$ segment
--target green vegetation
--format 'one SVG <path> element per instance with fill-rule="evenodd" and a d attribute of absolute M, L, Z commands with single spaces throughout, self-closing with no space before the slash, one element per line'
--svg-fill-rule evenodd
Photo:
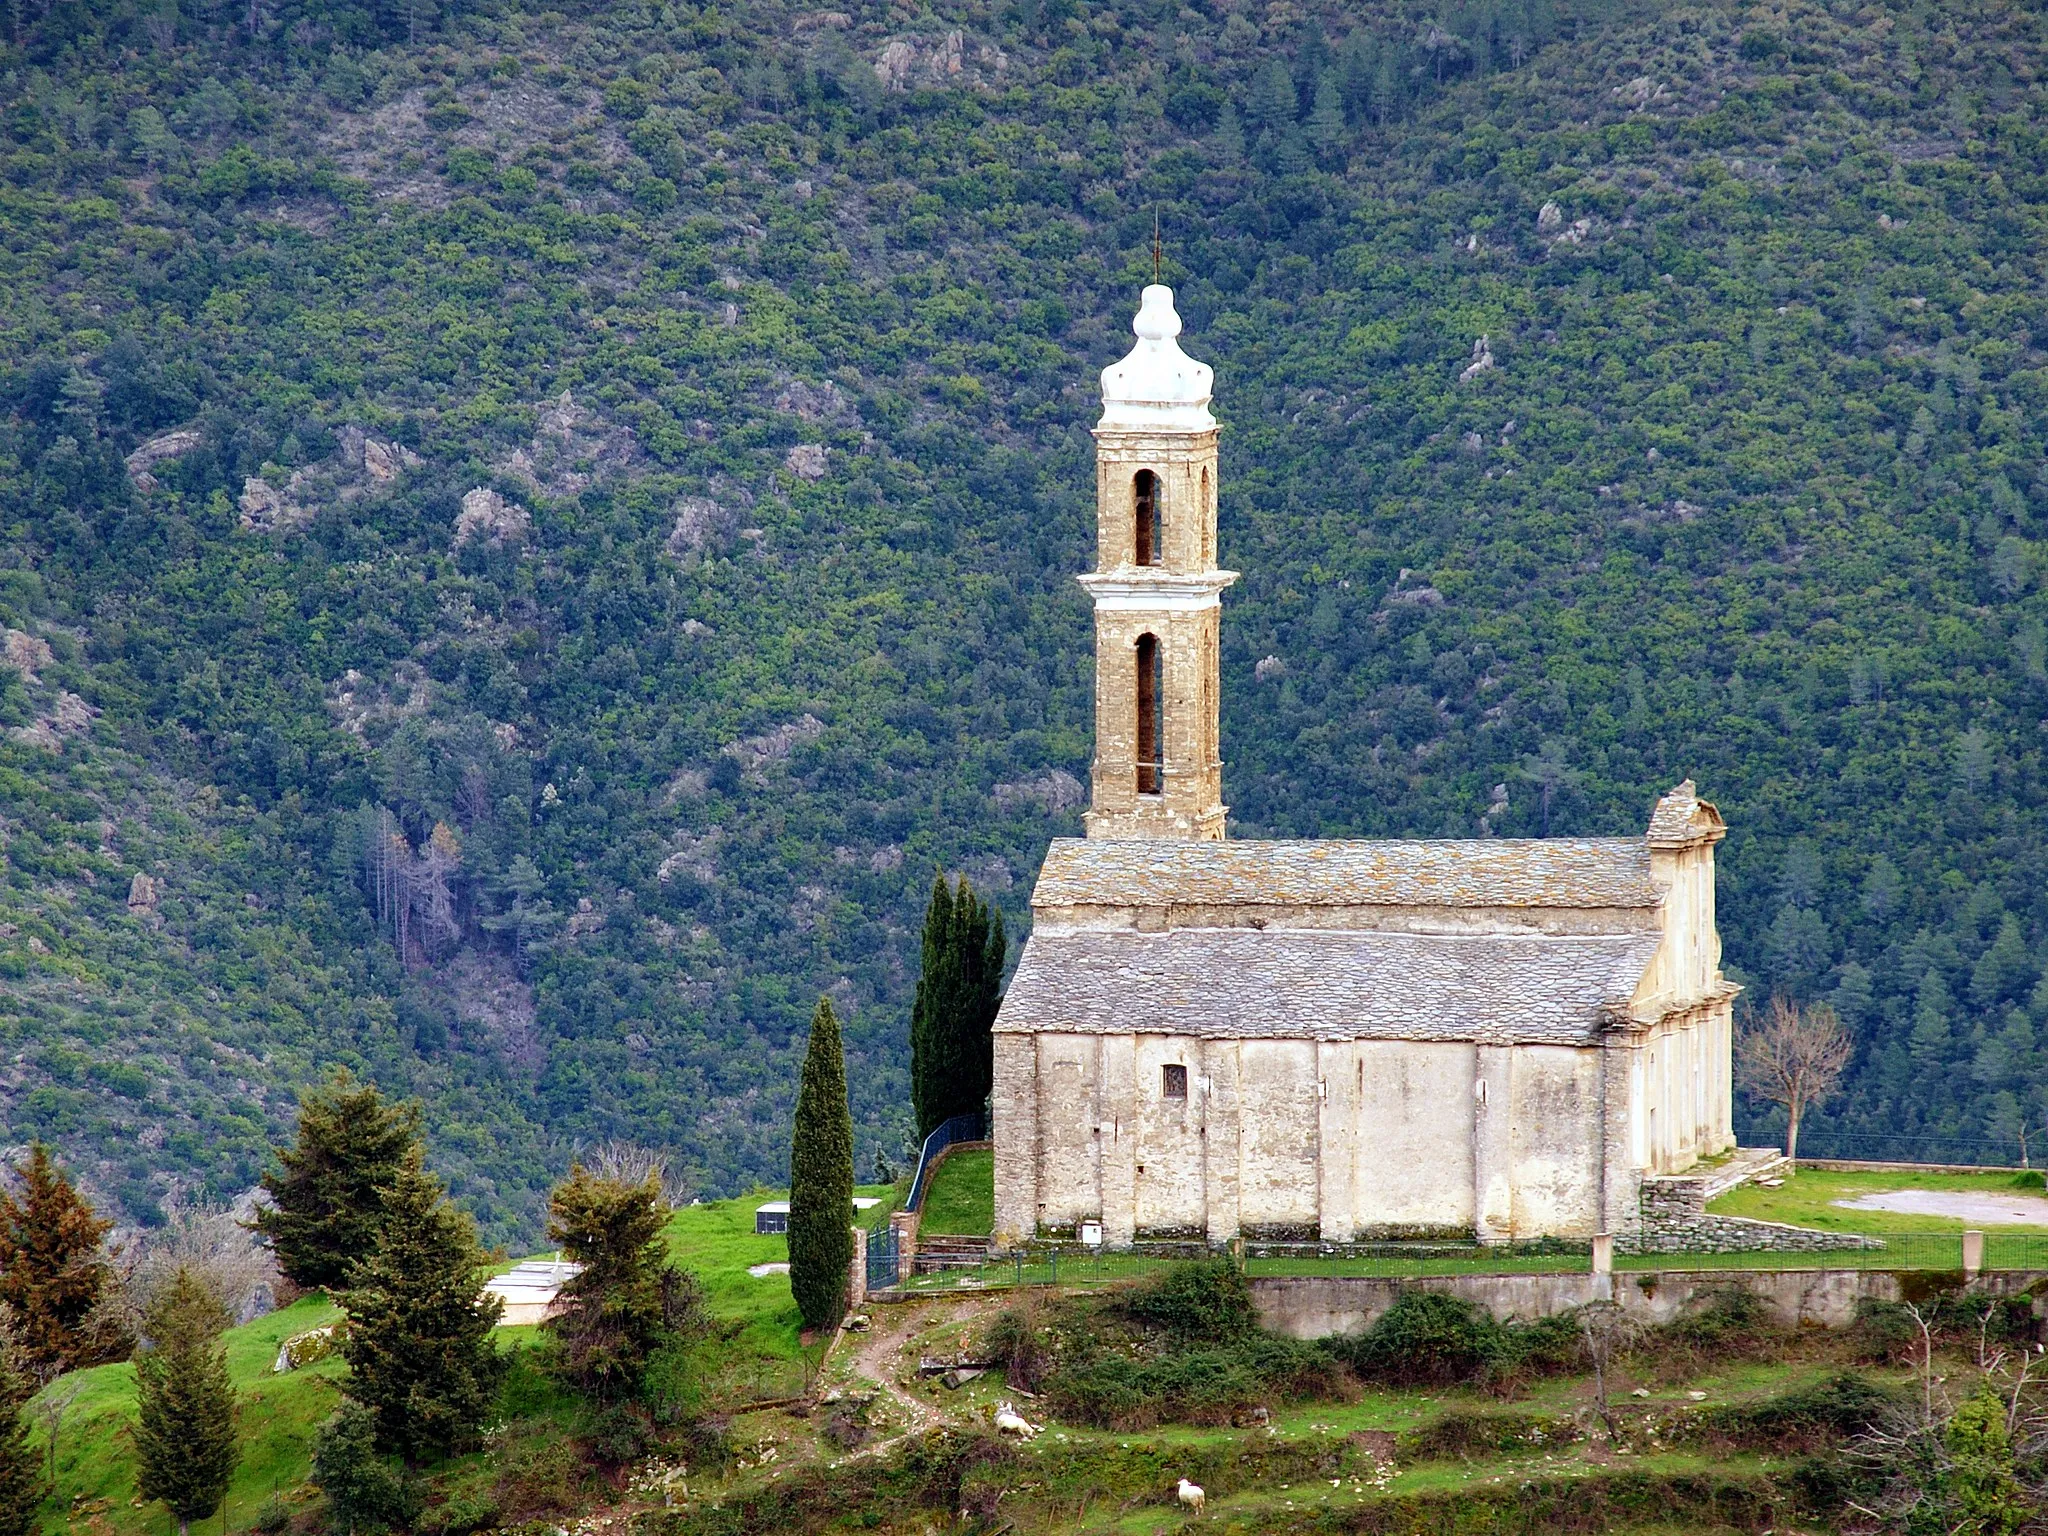
<path fill-rule="evenodd" d="M 837 1323 L 842 1312 L 852 1255 L 853 1142 L 839 1027 L 829 1000 L 821 998 L 815 1011 L 798 1094 L 790 1154 L 791 1184 L 788 1237 L 791 1288 L 806 1326 L 817 1329 Z"/>
<path fill-rule="evenodd" d="M 414 1459 L 467 1448 L 475 1442 L 496 1397 L 504 1364 L 491 1339 L 503 1307 L 497 1297 L 479 1294 L 486 1268 L 471 1216 L 450 1204 L 439 1181 L 424 1170 L 421 1150 L 415 1147 L 383 1193 L 383 1210 L 370 1253 L 349 1272 L 349 1288 L 337 1296 L 348 1319 L 339 1347 L 350 1368 L 344 1392 L 374 1414 L 378 1448 Z"/>
<path fill-rule="evenodd" d="M 1636 832 L 1655 792 L 1689 772 L 1729 816 L 1720 905 L 1729 964 L 1754 990 L 1831 1001 L 1857 1042 L 1843 1092 L 1806 1121 L 1806 1151 L 2001 1152 L 2043 1113 L 2048 499 L 2041 98 L 2048 19 L 2009 0 L 1861 10 L 1642 0 L 1417 9 L 1391 0 L 1172 13 L 1144 1 L 793 12 L 764 5 L 282 1 L 241 9 L 23 5 L 0 43 L 0 277 L 11 300 L 0 338 L 0 793 L 9 808 L 0 875 L 0 1122 L 51 1143 L 132 1221 L 159 1221 L 170 1192 L 224 1200 L 254 1183 L 302 1088 L 338 1065 L 428 1107 L 437 1169 L 494 1240 L 535 1246 L 563 1141 L 667 1146 L 712 1195 L 781 1180 L 805 1016 L 820 992 L 842 1006 L 861 1167 L 915 1132 L 905 1035 L 931 871 L 967 871 L 1017 931 L 1045 839 L 1077 828 L 1089 722 L 1090 382 L 1122 347 L 1158 217 L 1192 352 L 1216 366 L 1225 438 L 1224 754 L 1238 835 Z"/>
<path fill-rule="evenodd" d="M 38 1527 L 37 1511 L 45 1492 L 42 1458 L 29 1439 L 28 1425 L 22 1411 L 33 1390 L 10 1322 L 0 1318 L 0 1536 L 28 1536 Z"/>
<path fill-rule="evenodd" d="M 346 1283 L 354 1266 L 371 1255 L 385 1212 L 386 1192 L 403 1170 L 407 1155 L 422 1144 L 422 1121 L 418 1105 L 387 1105 L 373 1085 L 359 1085 L 343 1073 L 301 1098 L 294 1142 L 277 1150 L 278 1169 L 266 1172 L 262 1182 L 273 1202 L 257 1213 L 257 1228 L 269 1241 L 285 1276 L 304 1290 L 329 1289 Z"/>
<path fill-rule="evenodd" d="M 239 1456 L 235 1396 L 220 1338 L 229 1320 L 222 1306 L 190 1269 L 180 1269 L 169 1287 L 153 1301 L 143 1320 L 150 1341 L 133 1361 L 138 1412 L 134 1436 L 141 1498 L 162 1503 L 174 1518 L 182 1536 L 193 1522 L 207 1519 L 220 1509 Z"/>
<path fill-rule="evenodd" d="M 911 1086 L 920 1140 L 956 1115 L 982 1113 L 993 1083 L 992 1027 L 1001 999 L 1007 943 L 1001 913 L 984 904 L 964 877 L 952 888 L 942 876 L 935 878 L 923 928 L 920 971 L 910 1017 Z"/>
<path fill-rule="evenodd" d="M 948 1153 L 930 1177 L 920 1210 L 919 1231 L 936 1235 L 988 1235 L 993 1229 L 993 1149 L 968 1148 Z"/>

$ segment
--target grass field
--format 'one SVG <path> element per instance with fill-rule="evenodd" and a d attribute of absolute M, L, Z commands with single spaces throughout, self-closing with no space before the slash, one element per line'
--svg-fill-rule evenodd
<path fill-rule="evenodd" d="M 750 1275 L 750 1266 L 787 1261 L 786 1239 L 754 1234 L 754 1207 L 780 1193 L 760 1190 L 751 1196 L 679 1209 L 666 1229 L 672 1256 L 702 1281 L 715 1332 L 704 1348 L 706 1406 L 723 1409 L 801 1393 L 816 1368 L 825 1341 L 804 1345 L 786 1274 Z M 346 1367 L 335 1357 L 280 1375 L 270 1370 L 282 1340 L 337 1318 L 339 1310 L 316 1295 L 226 1333 L 229 1371 L 238 1395 L 242 1459 L 229 1488 L 225 1529 L 247 1531 L 265 1501 L 276 1494 L 297 1508 L 315 1496 L 307 1484 L 313 1433 L 336 1408 Z M 37 1444 L 48 1454 L 50 1417 L 58 1408 L 54 1495 L 45 1505 L 44 1532 L 119 1536 L 158 1536 L 169 1528 L 161 1506 L 135 1503 L 136 1472 L 130 1431 L 136 1416 L 134 1368 L 127 1363 L 67 1374 L 44 1390 L 29 1407 Z M 565 1408 L 528 1360 L 509 1375 L 503 1417 L 538 1421 L 526 1427 L 550 1435 L 567 1426 Z M 498 1330 L 500 1347 L 523 1354 L 539 1344 L 537 1328 L 515 1327 Z M 485 1469 L 459 1462 L 447 1469 L 453 1482 L 489 1480 Z M 894 1192 L 884 1187 L 860 1192 L 888 1197 Z"/>
<path fill-rule="evenodd" d="M 930 1178 L 919 1223 L 919 1231 L 936 1235 L 988 1235 L 993 1229 L 993 1149 L 971 1148 L 952 1152 L 940 1162 Z"/>
<path fill-rule="evenodd" d="M 1744 1184 L 1713 1202 L 1709 1209 L 1714 1214 L 1780 1222 L 1827 1230 L 1863 1233 L 1958 1232 L 1976 1223 L 1957 1218 L 1845 1209 L 1833 1202 L 1872 1194 L 1904 1190 L 1952 1191 L 1996 1195 L 2032 1194 L 2039 1198 L 2040 1190 L 2018 1190 L 2012 1170 L 1962 1174 L 1923 1173 L 1903 1169 L 1896 1172 L 1843 1172 L 1801 1167 L 1776 1189 Z M 2009 1233 L 2048 1234 L 2048 1221 L 2038 1226 L 2016 1225 L 1985 1229 Z"/>

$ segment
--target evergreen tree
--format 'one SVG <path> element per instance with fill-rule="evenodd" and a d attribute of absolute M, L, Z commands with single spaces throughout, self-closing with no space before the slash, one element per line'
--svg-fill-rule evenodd
<path fill-rule="evenodd" d="M 301 1100 L 295 1145 L 277 1150 L 281 1171 L 266 1172 L 261 1182 L 275 1204 L 257 1214 L 256 1228 L 270 1241 L 284 1275 L 302 1288 L 331 1290 L 348 1283 L 352 1268 L 372 1252 L 383 1215 L 383 1196 L 420 1142 L 421 1113 L 418 1104 L 390 1105 L 373 1085 L 359 1084 L 344 1070 Z"/>
<path fill-rule="evenodd" d="M 828 1000 L 821 998 L 815 1013 L 796 1104 L 791 1151 L 791 1185 L 788 1244 L 792 1290 L 805 1325 L 814 1328 L 836 1323 L 842 1305 L 852 1253 L 853 1148 L 839 1024 Z"/>
<path fill-rule="evenodd" d="M 32 1536 L 39 1528 L 38 1510 L 46 1490 L 40 1453 L 29 1444 L 27 1422 L 23 1411 L 34 1386 L 22 1363 L 21 1352 L 5 1307 L 0 1307 L 0 1536 Z"/>
<path fill-rule="evenodd" d="M 0 1188 L 0 1301 L 13 1312 L 22 1362 L 33 1377 L 44 1381 L 64 1371 L 126 1355 L 129 1342 L 124 1333 L 103 1323 L 96 1310 L 112 1279 L 100 1242 L 112 1224 L 101 1218 L 54 1163 L 48 1148 L 39 1143 L 31 1147 L 27 1167 L 17 1168 L 17 1189 Z"/>
<path fill-rule="evenodd" d="M 178 1523 L 181 1536 L 194 1520 L 203 1520 L 219 1509 L 238 1458 L 235 1427 L 235 1397 L 220 1336 L 230 1321 L 225 1310 L 188 1268 L 180 1267 L 169 1289 L 151 1305 L 143 1321 L 151 1342 L 135 1360 L 139 1416 L 135 1437 L 139 1460 L 138 1489 L 144 1499 L 162 1501 Z"/>
<path fill-rule="evenodd" d="M 935 881 L 924 928 L 921 967 L 911 1019 L 913 1105 L 920 1139 L 952 1116 L 981 1110 L 993 1082 L 992 1026 L 1000 1002 L 1007 943 L 1000 912 L 981 902 L 963 876 L 954 892 L 940 875 Z"/>
<path fill-rule="evenodd" d="M 554 1369 L 576 1391 L 597 1402 L 615 1403 L 639 1397 L 651 1358 L 697 1315 L 694 1279 L 668 1263 L 662 1230 L 670 1214 L 654 1175 L 637 1185 L 591 1173 L 578 1164 L 551 1195 L 548 1234 L 566 1256 L 583 1267 L 562 1289 L 559 1308 L 545 1324 L 555 1342 Z"/>
<path fill-rule="evenodd" d="M 422 1150 L 415 1145 L 391 1182 L 378 1192 L 383 1214 L 373 1251 L 351 1274 L 349 1288 L 338 1297 L 350 1321 L 341 1349 L 352 1370 L 345 1391 L 374 1414 L 378 1446 L 416 1460 L 421 1454 L 446 1452 L 470 1441 L 491 1407 L 502 1363 L 490 1340 L 503 1303 L 482 1293 L 484 1257 L 471 1218 L 449 1202 L 439 1181 L 424 1169 Z"/>

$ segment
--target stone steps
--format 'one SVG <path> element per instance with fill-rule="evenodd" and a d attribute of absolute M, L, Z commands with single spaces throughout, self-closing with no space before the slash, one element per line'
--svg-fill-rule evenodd
<path fill-rule="evenodd" d="M 1789 1165 L 1783 1153 L 1773 1148 L 1744 1148 L 1737 1151 L 1725 1162 L 1703 1175 L 1704 1189 L 1703 1202 L 1710 1202 L 1742 1184 L 1759 1178 L 1782 1174 Z"/>
<path fill-rule="evenodd" d="M 928 1237 L 920 1234 L 913 1267 L 917 1273 L 931 1273 L 949 1269 L 977 1267 L 987 1261 L 992 1239 L 982 1236 L 937 1235 Z"/>

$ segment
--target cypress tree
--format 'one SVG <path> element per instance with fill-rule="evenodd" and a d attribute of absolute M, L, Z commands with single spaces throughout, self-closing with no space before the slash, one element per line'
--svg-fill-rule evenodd
<path fill-rule="evenodd" d="M 31 1148 L 27 1167 L 18 1169 L 19 1191 L 0 1188 L 0 1301 L 13 1312 L 21 1365 L 33 1376 L 44 1381 L 61 1372 L 125 1356 L 130 1342 L 123 1331 L 104 1328 L 95 1312 L 113 1277 L 99 1245 L 112 1223 L 101 1218 L 54 1163 L 48 1148 L 38 1142 Z"/>
<path fill-rule="evenodd" d="M 952 1116 L 979 1111 L 987 1100 L 993 1079 L 992 1025 L 1000 1002 L 1007 943 L 1000 912 L 979 899 L 963 876 L 954 892 L 940 875 L 935 881 L 924 927 L 921 970 L 911 1020 L 913 1103 L 920 1140 Z"/>
<path fill-rule="evenodd" d="M 276 1151 L 281 1170 L 266 1173 L 261 1182 L 274 1203 L 257 1215 L 256 1228 L 270 1241 L 284 1275 L 303 1289 L 333 1290 L 349 1282 L 350 1270 L 370 1255 L 383 1214 L 382 1191 L 391 1185 L 421 1138 L 421 1113 L 418 1104 L 389 1105 L 373 1085 L 359 1084 L 344 1070 L 301 1100 L 295 1146 Z"/>
<path fill-rule="evenodd" d="M 0 1536 L 32 1536 L 39 1528 L 38 1510 L 46 1489 L 42 1474 L 42 1459 L 38 1451 L 30 1446 L 24 1408 L 33 1391 L 33 1384 L 22 1364 L 21 1353 L 5 1309 L 0 1307 Z"/>
<path fill-rule="evenodd" d="M 813 1329 L 837 1322 L 843 1302 L 852 1252 L 853 1145 L 839 1025 L 828 999 L 821 998 L 815 1013 L 796 1104 L 791 1153 L 791 1186 L 788 1244 L 792 1290 L 804 1323 Z"/>
<path fill-rule="evenodd" d="M 151 1344 L 135 1360 L 139 1415 L 134 1437 L 139 1457 L 138 1489 L 144 1499 L 163 1501 L 177 1522 L 181 1536 L 193 1521 L 206 1519 L 219 1509 L 238 1458 L 235 1428 L 235 1398 L 220 1337 L 229 1320 L 224 1308 L 186 1267 L 180 1267 L 170 1288 L 152 1304 L 144 1320 Z"/>
<path fill-rule="evenodd" d="M 439 1181 L 424 1169 L 422 1150 L 415 1146 L 390 1184 L 379 1192 L 384 1214 L 372 1252 L 352 1273 L 349 1288 L 337 1297 L 350 1320 L 341 1348 L 352 1372 L 343 1390 L 375 1415 L 378 1447 L 415 1460 L 422 1454 L 447 1452 L 469 1443 L 491 1408 L 503 1365 L 490 1339 L 503 1303 L 482 1291 L 484 1258 L 471 1218 L 449 1202 Z"/>

